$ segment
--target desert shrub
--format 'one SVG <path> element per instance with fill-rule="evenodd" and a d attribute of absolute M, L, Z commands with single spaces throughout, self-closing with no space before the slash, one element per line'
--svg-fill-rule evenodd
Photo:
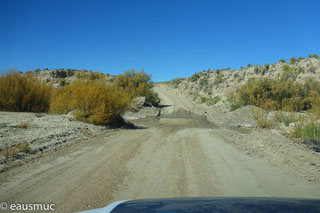
<path fill-rule="evenodd" d="M 64 87 L 67 83 L 65 79 L 60 79 L 59 82 L 59 86 L 63 87 L 63 85 Z"/>
<path fill-rule="evenodd" d="M 280 59 L 279 62 L 284 63 L 287 61 L 284 59 Z"/>
<path fill-rule="evenodd" d="M 298 75 L 305 72 L 303 67 L 291 67 L 287 65 L 285 65 L 282 67 L 283 71 L 282 75 L 280 77 L 281 80 L 284 81 L 288 80 L 289 79 L 293 79 L 291 80 L 295 81 Z"/>
<path fill-rule="evenodd" d="M 88 71 L 86 70 L 82 70 L 80 71 L 76 74 L 76 78 L 79 80 L 82 80 L 87 79 L 88 73 L 87 75 Z"/>
<path fill-rule="evenodd" d="M 304 68 L 300 66 L 296 68 L 296 71 L 299 73 L 297 74 L 304 73 L 305 72 Z"/>
<path fill-rule="evenodd" d="M 25 75 L 14 72 L 8 74 L 0 77 L 0 110 L 3 111 L 29 112 L 44 112 L 49 110 L 49 105 L 52 87 L 44 83 L 37 79 L 32 75 L 27 74 Z"/>
<path fill-rule="evenodd" d="M 286 64 L 282 66 L 282 70 L 285 72 L 289 72 L 291 69 L 292 68 L 288 65 Z"/>
<path fill-rule="evenodd" d="M 303 57 L 298 57 L 297 60 L 298 62 L 303 60 L 305 58 Z"/>
<path fill-rule="evenodd" d="M 244 80 L 244 77 L 242 76 L 240 76 L 237 81 L 239 83 Z"/>
<path fill-rule="evenodd" d="M 59 88 L 53 91 L 50 104 L 50 111 L 54 113 L 61 114 L 65 114 L 73 110 L 74 110 L 71 106 L 71 99 L 76 97 L 72 97 L 73 92 L 72 91 L 73 88 L 72 87 L 74 83 L 72 83 L 72 84 L 62 88 Z"/>
<path fill-rule="evenodd" d="M 128 107 L 130 100 L 130 96 L 124 89 L 111 85 L 107 85 L 103 82 L 99 81 L 77 81 L 73 83 L 57 90 L 53 93 L 51 101 L 50 110 L 52 112 L 61 114 L 73 111 L 76 119 L 87 122 L 100 125 L 115 124 L 122 122 L 121 116 Z"/>
<path fill-rule="evenodd" d="M 291 80 L 295 81 L 298 75 L 302 72 L 303 72 L 303 68 L 299 67 L 300 68 L 292 68 L 288 65 L 285 65 L 282 67 L 283 71 L 282 75 L 280 77 L 281 81 L 287 81 L 289 79 L 293 79 Z"/>
<path fill-rule="evenodd" d="M 38 68 L 33 71 L 35 72 L 40 72 L 41 70 L 42 69 Z"/>
<path fill-rule="evenodd" d="M 313 73 L 317 72 L 316 71 L 316 68 L 312 65 L 308 68 L 308 72 Z"/>
<path fill-rule="evenodd" d="M 231 93 L 233 94 L 230 94 L 228 98 L 227 99 L 227 100 L 230 105 L 230 111 L 233 111 L 238 109 L 242 107 L 243 105 L 236 100 L 235 95 L 236 94 Z"/>
<path fill-rule="evenodd" d="M 251 112 L 251 116 L 256 120 L 259 127 L 264 128 L 269 128 L 273 125 L 271 121 L 269 119 L 268 121 L 268 116 L 269 112 L 270 111 L 259 108 L 253 108 Z"/>
<path fill-rule="evenodd" d="M 200 99 L 201 103 L 205 103 L 209 106 L 214 105 L 221 100 L 221 97 L 220 96 L 216 96 L 213 98 L 201 97 Z"/>
<path fill-rule="evenodd" d="M 201 97 L 200 99 L 201 103 L 206 103 L 208 99 L 205 97 Z"/>
<path fill-rule="evenodd" d="M 291 57 L 290 60 L 290 64 L 295 64 L 297 61 L 296 57 Z"/>
<path fill-rule="evenodd" d="M 258 74 L 260 72 L 260 68 L 259 67 L 255 67 L 254 70 L 255 74 Z"/>
<path fill-rule="evenodd" d="M 274 118 L 279 122 L 283 122 L 285 116 L 282 111 L 275 111 L 274 114 Z"/>
<path fill-rule="evenodd" d="M 243 105 L 253 105 L 267 109 L 265 108 L 267 107 L 266 103 L 273 106 L 273 110 L 277 110 L 277 109 L 289 111 L 295 111 L 308 110 L 314 107 L 315 108 L 319 105 L 320 91 L 320 83 L 311 80 L 303 84 L 289 80 L 283 81 L 276 79 L 270 79 L 266 78 L 262 79 L 256 79 L 252 78 L 247 81 L 239 90 L 236 98 L 239 103 Z"/>
<path fill-rule="evenodd" d="M 283 121 L 283 122 L 285 126 L 289 126 L 289 125 L 291 122 L 290 118 L 288 116 L 284 116 Z"/>
<path fill-rule="evenodd" d="M 214 81 L 214 85 L 217 85 L 224 82 L 225 78 L 224 80 L 224 75 L 221 73 L 219 73 L 216 77 Z"/>
<path fill-rule="evenodd" d="M 91 72 L 90 70 L 89 74 L 90 72 L 89 76 L 89 80 L 98 80 L 103 79 L 101 80 L 105 79 L 105 77 L 103 73 L 97 72 Z"/>
<path fill-rule="evenodd" d="M 250 64 L 247 64 L 248 69 L 249 68 L 252 67 L 252 64 L 248 63 Z"/>
<path fill-rule="evenodd" d="M 197 73 L 195 73 L 188 79 L 192 82 L 193 82 L 197 81 L 200 77 L 201 76 Z"/>
<path fill-rule="evenodd" d="M 309 59 L 310 58 L 314 58 L 319 59 L 320 57 L 320 56 L 319 56 L 316 54 L 308 54 Z"/>
<path fill-rule="evenodd" d="M 206 78 L 202 78 L 199 80 L 199 84 L 200 88 L 201 88 L 206 85 L 208 85 L 209 82 L 208 81 Z"/>
<path fill-rule="evenodd" d="M 151 90 L 146 98 L 146 100 L 150 102 L 153 106 L 158 106 L 160 102 L 159 96 L 158 93 L 155 92 Z"/>
<path fill-rule="evenodd" d="M 179 84 L 180 84 L 183 79 L 181 78 L 176 78 L 172 80 L 171 83 L 174 87 L 175 88 L 177 88 Z"/>
<path fill-rule="evenodd" d="M 221 97 L 220 96 L 216 96 L 212 98 L 207 100 L 207 105 L 212 106 L 210 105 L 215 105 L 217 103 L 221 100 Z"/>
<path fill-rule="evenodd" d="M 306 122 L 301 122 L 297 125 L 295 127 L 293 133 L 292 133 L 294 137 L 299 138 L 300 138 L 306 142 L 311 142 L 318 143 L 319 146 L 320 140 L 320 124 L 313 120 L 310 120 Z"/>
<path fill-rule="evenodd" d="M 76 76 L 77 79 L 82 80 L 101 80 L 105 79 L 105 75 L 104 74 L 99 72 L 94 72 L 85 70 L 81 70 L 83 71 L 78 72 Z"/>
<path fill-rule="evenodd" d="M 230 106 L 230 111 L 233 111 L 238 109 L 242 107 L 243 105 L 239 103 L 235 102 L 236 103 L 232 103 Z"/>
<path fill-rule="evenodd" d="M 123 74 L 117 76 L 114 83 L 116 87 L 121 88 L 129 94 L 132 99 L 138 96 L 142 96 L 147 97 L 150 95 L 151 89 L 153 86 L 153 84 L 151 80 L 151 75 L 146 74 L 143 70 L 137 72 L 136 73 L 134 69 L 129 71 L 128 71 Z"/>
<path fill-rule="evenodd" d="M 233 76 L 234 80 L 235 79 L 239 77 L 239 74 L 238 73 L 234 73 Z"/>

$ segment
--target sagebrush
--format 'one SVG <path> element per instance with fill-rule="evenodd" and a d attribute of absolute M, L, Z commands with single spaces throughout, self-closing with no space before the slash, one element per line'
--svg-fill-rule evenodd
<path fill-rule="evenodd" d="M 3 111 L 28 112 L 45 112 L 49 110 L 50 100 L 51 94 L 53 90 L 51 86 L 46 84 L 42 82 L 31 74 L 22 74 L 15 72 L 11 72 L 7 74 L 0 77 L 0 110 Z"/>
<path fill-rule="evenodd" d="M 240 104 L 245 105 L 253 105 L 267 109 L 272 106 L 272 110 L 299 111 L 306 110 L 315 109 L 319 107 L 320 91 L 320 83 L 312 80 L 308 80 L 304 84 L 288 80 L 283 81 L 279 79 L 268 79 L 270 78 L 256 79 L 253 78 L 249 80 L 248 79 L 247 83 L 240 88 L 237 94 L 237 100 Z"/>
<path fill-rule="evenodd" d="M 117 123 L 121 121 L 121 116 L 128 108 L 130 100 L 129 94 L 121 88 L 119 88 L 113 85 L 107 85 L 103 82 L 99 81 L 77 81 L 55 91 L 54 92 L 51 99 L 50 111 L 55 113 L 64 114 L 73 111 L 76 119 L 95 124 L 104 125 Z"/>

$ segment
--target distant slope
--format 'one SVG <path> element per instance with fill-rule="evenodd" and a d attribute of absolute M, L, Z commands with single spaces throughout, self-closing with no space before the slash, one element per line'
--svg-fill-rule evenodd
<path fill-rule="evenodd" d="M 320 57 L 315 55 L 309 58 L 303 58 L 293 59 L 289 62 L 283 62 L 282 60 L 274 64 L 265 64 L 264 66 L 256 65 L 257 66 L 249 65 L 245 68 L 241 68 L 240 70 L 223 69 L 215 70 L 208 70 L 196 73 L 188 78 L 177 78 L 172 80 L 169 85 L 174 88 L 180 93 L 191 96 L 195 99 L 198 99 L 202 97 L 214 97 L 218 95 L 224 96 L 238 88 L 242 85 L 246 83 L 249 78 L 271 78 L 275 79 L 280 78 L 283 74 L 295 81 L 303 82 L 309 79 L 320 81 Z"/>

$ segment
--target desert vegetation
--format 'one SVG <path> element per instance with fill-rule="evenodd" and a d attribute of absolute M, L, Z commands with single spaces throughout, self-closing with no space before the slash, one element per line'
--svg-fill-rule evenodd
<path fill-rule="evenodd" d="M 118 75 L 114 82 L 114 85 L 118 88 L 120 88 L 124 90 L 129 96 L 132 99 L 139 96 L 143 96 L 146 97 L 147 101 L 151 102 L 154 105 L 158 105 L 159 101 L 159 99 L 157 93 L 156 93 L 151 90 L 154 85 L 153 84 L 151 80 L 152 76 L 147 74 L 142 70 L 138 72 L 135 71 L 135 70 L 131 70 L 124 73 L 125 74 Z"/>
<path fill-rule="evenodd" d="M 295 123 L 293 132 L 289 133 L 290 136 L 300 139 L 305 142 L 315 142 L 320 143 L 319 131 L 320 129 L 319 123 L 314 119 L 319 116 L 320 83 L 312 80 L 309 80 L 304 83 L 295 82 L 291 79 L 272 79 L 265 78 L 261 79 L 251 79 L 244 85 L 240 88 L 237 94 L 237 102 L 242 105 L 252 105 L 260 107 L 251 113 L 261 128 L 269 128 L 273 125 L 272 121 L 268 120 L 268 115 L 270 111 L 279 110 L 275 114 L 275 118 L 286 126 L 293 122 Z M 307 118 L 303 117 L 299 118 L 295 118 L 292 116 L 284 116 L 280 111 L 299 112 L 309 111 L 312 115 Z"/>
<path fill-rule="evenodd" d="M 62 114 L 67 113 L 72 111 L 76 118 L 76 119 L 95 124 L 103 125 L 108 124 L 114 124 L 121 121 L 121 116 L 125 111 L 129 104 L 130 99 L 128 94 L 122 89 L 112 86 L 107 85 L 103 82 L 99 81 L 77 81 L 69 85 L 55 91 L 54 92 L 51 99 L 50 111 L 55 113 Z"/>
<path fill-rule="evenodd" d="M 295 82 L 287 79 L 285 80 L 271 79 L 267 78 L 259 79 L 251 78 L 246 84 L 241 87 L 237 93 L 237 101 L 243 105 L 252 105 L 266 109 L 270 108 L 274 110 L 296 111 L 296 112 L 305 110 L 304 111 L 318 108 L 318 100 L 320 97 L 320 83 L 312 80 L 311 79 L 304 83 Z"/>
<path fill-rule="evenodd" d="M 60 88 L 53 89 L 52 85 L 43 82 L 35 77 L 33 73 L 24 74 L 16 72 L 11 72 L 0 77 L 0 111 L 30 112 L 48 112 L 62 114 L 73 112 L 75 119 L 99 125 L 118 124 L 123 122 L 121 115 L 127 110 L 131 100 L 138 96 L 145 96 L 147 100 L 154 104 L 159 103 L 158 98 L 156 93 L 151 90 L 153 86 L 151 79 L 151 75 L 147 75 L 143 70 L 138 72 L 132 70 L 116 77 L 115 82 L 111 84 L 106 84 L 105 77 L 102 73 L 96 72 L 90 72 L 83 70 L 76 75 L 77 80 L 69 84 L 63 79 L 59 80 Z M 27 124 L 21 124 L 18 128 L 27 128 Z"/>
<path fill-rule="evenodd" d="M 6 146 L 8 147 L 2 148 L 1 154 L 5 157 L 7 158 L 10 157 L 17 157 L 18 154 L 22 152 L 30 152 L 30 148 L 28 144 L 29 143 L 24 142 L 20 142 L 22 143 L 19 143 L 10 147 Z"/>
<path fill-rule="evenodd" d="M 0 110 L 3 111 L 28 112 L 47 112 L 49 109 L 51 93 L 52 93 L 52 87 L 42 82 L 36 78 L 31 74 L 23 74 L 13 71 L 0 77 Z"/>
<path fill-rule="evenodd" d="M 179 84 L 182 82 L 183 78 L 177 78 L 173 79 L 170 83 L 175 87 L 173 88 L 178 88 Z"/>
<path fill-rule="evenodd" d="M 95 72 L 84 70 L 81 71 L 76 74 L 76 78 L 80 80 L 101 80 L 105 79 L 105 75 L 99 72 Z"/>
<path fill-rule="evenodd" d="M 220 96 L 216 96 L 212 98 L 202 97 L 200 98 L 201 102 L 201 103 L 205 103 L 209 106 L 214 105 L 220 101 L 221 99 L 221 97 Z"/>
<path fill-rule="evenodd" d="M 313 119 L 308 119 L 310 120 L 300 122 L 294 127 L 294 131 L 291 133 L 293 137 L 299 138 L 303 140 L 305 143 L 313 145 L 317 145 L 317 148 L 319 152 L 320 150 L 320 144 L 319 146 L 320 140 L 320 124 Z"/>

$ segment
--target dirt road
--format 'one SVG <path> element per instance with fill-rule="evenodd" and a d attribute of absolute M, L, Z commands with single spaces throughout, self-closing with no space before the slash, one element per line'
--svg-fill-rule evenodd
<path fill-rule="evenodd" d="M 274 168 L 261 159 L 250 157 L 238 150 L 215 135 L 212 129 L 216 127 L 199 118 L 194 117 L 186 111 L 193 111 L 194 106 L 163 88 L 157 86 L 155 90 L 159 93 L 162 100 L 162 118 L 158 121 L 146 123 L 143 128 L 131 130 L 123 130 L 108 132 L 92 139 L 52 152 L 46 153 L 40 158 L 0 174 L 0 201 L 5 201 L 9 203 L 54 203 L 56 208 L 60 212 L 69 212 L 101 207 L 105 206 L 117 200 L 144 198 L 176 197 L 222 196 L 312 197 L 320 198 L 320 187 L 303 182 L 286 174 L 278 168 Z"/>

